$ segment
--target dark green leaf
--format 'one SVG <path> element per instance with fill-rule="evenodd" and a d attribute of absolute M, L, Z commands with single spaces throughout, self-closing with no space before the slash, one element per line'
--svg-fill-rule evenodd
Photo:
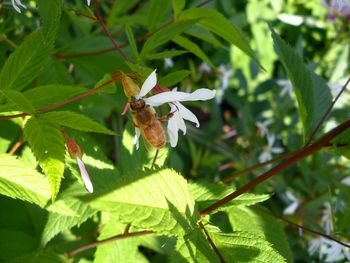
<path fill-rule="evenodd" d="M 179 70 L 181 71 L 176 71 L 169 74 L 163 77 L 159 80 L 159 84 L 166 87 L 170 87 L 180 82 L 185 78 L 192 72 L 188 70 Z"/>

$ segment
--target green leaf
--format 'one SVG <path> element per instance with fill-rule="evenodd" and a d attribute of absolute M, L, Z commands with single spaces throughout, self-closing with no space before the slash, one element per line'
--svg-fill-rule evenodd
<path fill-rule="evenodd" d="M 54 43 L 58 28 L 60 24 L 61 12 L 62 12 L 63 4 L 62 0 L 37 0 L 37 2 L 39 9 L 40 16 L 42 24 L 41 27 L 43 31 L 45 38 L 46 42 L 50 45 L 53 45 Z"/>
<path fill-rule="evenodd" d="M 188 51 L 182 50 L 172 50 L 170 51 L 165 51 L 154 54 L 151 54 L 147 56 L 147 59 L 150 60 L 162 59 L 169 58 L 177 56 L 188 53 Z"/>
<path fill-rule="evenodd" d="M 301 57 L 288 45 L 271 29 L 275 49 L 285 68 L 287 74 L 293 85 L 294 91 L 296 95 L 300 117 L 303 125 L 304 141 L 308 138 L 327 110 L 332 101 L 330 90 L 325 82 L 318 76 L 309 70 L 305 65 Z"/>
<path fill-rule="evenodd" d="M 68 111 L 53 111 L 51 112 L 45 113 L 40 115 L 41 117 L 49 120 L 59 125 L 69 127 L 78 130 L 88 132 L 92 132 L 101 133 L 109 135 L 113 135 L 116 134 L 112 131 L 106 128 L 100 124 L 92 120 L 84 115 L 74 112 Z"/>
<path fill-rule="evenodd" d="M 186 2 L 186 0 L 172 0 L 172 2 L 174 13 L 174 17 L 177 17 L 181 11 L 182 11 L 185 6 Z"/>
<path fill-rule="evenodd" d="M 138 57 L 138 51 L 137 46 L 132 29 L 129 25 L 127 25 L 125 26 L 125 30 L 128 40 L 128 42 L 131 48 L 131 50 L 136 61 Z"/>
<path fill-rule="evenodd" d="M 24 134 L 35 156 L 44 172 L 48 177 L 50 183 L 51 189 L 51 196 L 54 200 L 60 188 L 61 181 L 63 177 L 64 168 L 65 150 L 64 138 L 60 130 L 58 125 L 48 121 L 40 118 L 36 118 L 32 117 L 27 122 L 24 128 Z"/>
<path fill-rule="evenodd" d="M 177 239 L 176 248 L 171 256 L 170 261 L 174 263 L 198 262 L 220 262 L 218 257 L 210 246 L 206 238 L 201 229 L 195 228 L 191 233 L 187 234 L 183 237 L 178 237 Z"/>
<path fill-rule="evenodd" d="M 221 14 L 213 9 L 197 8 L 192 8 L 182 12 L 179 17 L 179 19 L 200 19 L 197 24 L 202 27 L 210 31 L 224 39 L 230 43 L 236 46 L 244 52 L 253 59 L 256 63 L 260 64 L 253 50 L 250 48 L 249 43 L 240 29 L 236 26 L 229 20 Z"/>
<path fill-rule="evenodd" d="M 235 259 L 235 262 L 268 262 L 281 263 L 286 261 L 276 250 L 271 247 L 271 244 L 264 239 L 247 233 L 241 232 L 228 233 L 210 232 L 209 234 L 213 241 L 216 245 L 218 249 L 225 259 Z"/>
<path fill-rule="evenodd" d="M 116 92 L 116 87 L 115 82 L 111 82 L 113 83 L 108 84 L 98 91 L 98 94 L 104 93 L 108 93 L 112 94 Z M 102 79 L 97 82 L 94 87 L 96 88 L 111 80 L 112 80 L 112 76 L 109 74 L 105 74 Z"/>
<path fill-rule="evenodd" d="M 198 57 L 202 60 L 208 63 L 211 67 L 215 67 L 211 61 L 207 56 L 201 49 L 197 44 L 184 37 L 180 36 L 176 36 L 171 40 L 180 46 L 186 49 Z"/>
<path fill-rule="evenodd" d="M 140 56 L 144 57 L 157 47 L 173 39 L 174 37 L 175 36 L 180 34 L 194 25 L 197 20 L 195 19 L 188 19 L 181 21 L 177 21 L 177 22 L 163 28 L 149 38 L 145 43 L 142 49 Z"/>
<path fill-rule="evenodd" d="M 228 212 L 229 219 L 232 227 L 234 231 L 242 231 L 256 237 L 259 237 L 264 239 L 271 243 L 274 248 L 289 262 L 293 262 L 293 255 L 288 242 L 286 234 L 283 228 L 283 225 L 272 217 L 261 212 L 256 211 L 250 208 L 244 207 L 232 207 Z"/>
<path fill-rule="evenodd" d="M 180 82 L 192 72 L 188 70 L 180 70 L 171 73 L 163 77 L 159 80 L 159 84 L 163 86 L 168 87 L 172 86 Z"/>
<path fill-rule="evenodd" d="M 170 7 L 170 1 L 158 0 L 150 0 L 149 3 L 150 3 L 148 9 L 148 15 L 147 20 L 148 28 L 150 32 L 155 30 L 160 23 L 164 18 L 168 11 Z"/>
<path fill-rule="evenodd" d="M 75 196 L 85 193 L 85 189 L 79 184 L 74 184 L 74 185 L 61 193 L 59 195 L 63 197 L 58 200 L 63 201 L 71 210 L 75 212 L 77 216 L 70 216 L 57 213 L 49 213 L 48 219 L 43 231 L 41 240 L 41 244 L 44 246 L 53 238 L 60 233 L 84 222 L 91 217 L 97 213 L 97 211 L 91 208 L 86 204 L 75 198 Z"/>
<path fill-rule="evenodd" d="M 24 263 L 22 262 L 31 263 L 49 263 L 47 262 L 54 263 L 63 263 L 70 262 L 65 254 L 59 254 L 55 252 L 49 250 L 47 251 L 40 251 L 30 254 L 25 255 L 10 261 L 8 262 L 13 263 Z"/>
<path fill-rule="evenodd" d="M 156 231 L 161 234 L 174 235 L 190 231 L 199 217 L 198 213 L 194 210 L 194 202 L 188 190 L 187 184 L 184 178 L 173 170 L 169 169 L 162 170 L 151 170 L 146 172 L 138 171 L 134 171 L 119 177 L 115 182 L 110 182 L 109 189 L 103 192 L 83 197 L 94 208 L 110 213 L 113 218 L 122 223 L 131 223 L 132 226 L 139 228 Z"/>
<path fill-rule="evenodd" d="M 40 207 L 44 207 L 50 199 L 50 186 L 48 181 L 46 177 L 38 172 L 34 169 L 12 156 L 3 153 L 0 157 L 0 194 L 16 199 L 18 199 L 39 205 Z"/>
<path fill-rule="evenodd" d="M 36 112 L 35 111 L 34 107 L 25 95 L 20 92 L 13 90 L 0 90 L 0 94 L 2 94 L 11 102 L 17 107 L 17 109 L 25 113 L 28 113 L 32 115 Z"/>
<path fill-rule="evenodd" d="M 28 37 L 10 56 L 6 61 L 0 73 L 0 89 L 8 89 L 21 90 L 27 86 L 40 72 L 46 64 L 48 60 L 52 47 L 45 42 L 45 37 L 43 36 L 43 32 L 39 30 Z"/>
<path fill-rule="evenodd" d="M 203 183 L 192 183 L 188 186 L 190 186 L 190 191 L 195 200 L 199 210 L 201 210 L 209 206 L 228 195 L 235 191 L 234 188 L 223 184 Z M 270 195 L 264 194 L 259 194 L 245 193 L 234 199 L 225 205 L 219 208 L 219 210 L 226 210 L 231 207 L 236 206 L 247 206 L 262 202 L 270 198 Z"/>

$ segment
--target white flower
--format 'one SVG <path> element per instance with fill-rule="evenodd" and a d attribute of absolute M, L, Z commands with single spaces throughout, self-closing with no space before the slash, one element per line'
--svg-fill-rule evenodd
<path fill-rule="evenodd" d="M 281 87 L 282 87 L 282 89 L 280 93 L 281 98 L 282 97 L 286 95 L 287 93 L 290 96 L 292 93 L 293 89 L 292 82 L 291 84 L 290 80 L 284 79 L 280 79 L 282 80 L 277 80 L 277 84 Z"/>
<path fill-rule="evenodd" d="M 344 178 L 341 180 L 341 183 L 345 185 L 350 186 L 350 176 L 348 176 Z"/>
<path fill-rule="evenodd" d="M 218 69 L 218 70 L 220 74 L 220 79 L 221 85 L 220 83 L 220 88 L 216 97 L 217 102 L 220 103 L 222 102 L 223 98 L 225 92 L 229 86 L 229 81 L 232 74 L 233 73 L 231 68 L 227 67 L 224 65 L 220 65 Z"/>
<path fill-rule="evenodd" d="M 164 61 L 164 68 L 169 69 L 167 68 L 172 68 L 174 65 L 174 63 L 172 59 L 170 58 L 165 58 Z"/>
<path fill-rule="evenodd" d="M 279 154 L 283 152 L 283 148 L 279 147 L 273 147 L 273 145 L 275 141 L 275 136 L 274 134 L 270 135 L 268 133 L 267 138 L 268 145 L 265 148 L 262 154 L 260 154 L 259 158 L 259 162 L 262 163 L 272 159 L 272 154 Z"/>
<path fill-rule="evenodd" d="M 274 122 L 272 121 L 274 120 L 269 119 L 268 120 L 262 121 L 258 121 L 255 123 L 259 130 L 261 138 L 262 137 L 263 137 L 268 134 L 268 129 L 267 127 Z"/>
<path fill-rule="evenodd" d="M 86 188 L 88 192 L 92 193 L 93 191 L 93 186 L 88 173 L 82 160 L 80 157 L 76 157 L 77 162 L 79 167 L 81 176 Z"/>
<path fill-rule="evenodd" d="M 142 97 L 146 104 L 155 107 L 159 106 L 165 103 L 169 103 L 171 110 L 172 115 L 169 120 L 167 129 L 170 139 L 171 146 L 174 147 L 176 146 L 178 138 L 178 131 L 181 130 L 186 134 L 186 128 L 184 120 L 188 120 L 195 123 L 197 128 L 199 126 L 199 122 L 196 116 L 189 110 L 180 103 L 180 101 L 187 101 L 208 100 L 214 98 L 216 91 L 207 89 L 199 89 L 191 93 L 179 92 L 175 89 L 173 91 L 169 91 L 163 92 L 147 98 L 143 98 L 149 91 L 153 89 L 157 82 L 156 70 L 154 70 L 148 77 L 143 84 L 139 93 L 135 98 L 140 100 Z M 135 129 L 136 135 L 135 134 L 134 144 L 138 145 L 138 141 L 139 135 L 137 129 Z"/>
<path fill-rule="evenodd" d="M 90 7 L 91 0 L 87 0 L 88 7 L 89 5 Z"/>
<path fill-rule="evenodd" d="M 349 260 L 350 260 L 350 253 L 349 248 L 346 247 L 332 240 L 327 239 L 323 237 L 316 237 L 318 238 L 310 239 L 309 244 L 308 252 L 311 256 L 317 252 L 319 253 L 319 259 L 321 260 L 325 257 L 324 262 L 333 262 L 341 260 L 345 257 Z"/>
<path fill-rule="evenodd" d="M 199 72 L 203 74 L 204 73 L 210 73 L 212 70 L 210 66 L 205 62 L 203 62 L 199 65 L 198 70 Z"/>
<path fill-rule="evenodd" d="M 330 234 L 333 230 L 332 213 L 331 206 L 329 202 L 325 202 L 324 204 L 324 208 L 322 211 L 322 216 L 320 224 L 323 228 L 328 236 Z"/>
<path fill-rule="evenodd" d="M 289 202 L 290 200 L 290 204 L 284 209 L 283 214 L 288 215 L 294 214 L 299 205 L 299 201 L 298 200 L 292 192 L 288 191 L 287 191 L 285 195 L 286 195 L 286 200 L 287 198 Z"/>
<path fill-rule="evenodd" d="M 21 13 L 20 6 L 21 7 L 25 9 L 26 9 L 26 6 L 21 3 L 21 0 L 11 0 L 12 5 L 15 10 L 20 13 Z M 18 7 L 19 5 L 20 7 Z"/>

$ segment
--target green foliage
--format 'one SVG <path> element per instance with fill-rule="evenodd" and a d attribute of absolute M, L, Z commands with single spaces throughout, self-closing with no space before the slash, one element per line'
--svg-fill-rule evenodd
<path fill-rule="evenodd" d="M 58 125 L 39 117 L 31 117 L 27 122 L 24 129 L 24 134 L 36 158 L 44 172 L 48 177 L 50 183 L 51 189 L 51 194 L 53 201 L 58 193 L 63 175 L 64 167 L 65 151 L 65 147 L 63 135 L 62 135 Z"/>
<path fill-rule="evenodd" d="M 185 233 L 190 232 L 199 216 L 196 212 L 194 206 L 194 202 L 189 192 L 186 181 L 177 173 L 169 168 L 157 171 L 149 171 L 145 172 L 139 171 L 133 171 L 122 176 L 116 182 L 103 192 L 84 198 L 92 207 L 107 212 L 114 218 L 120 222 L 125 223 L 131 223 L 133 226 L 150 230 L 169 235 L 179 235 Z"/>
<path fill-rule="evenodd" d="M 15 157 L 6 154 L 2 154 L 0 160 L 0 193 L 9 197 L 26 201 L 36 204 L 43 207 L 47 204 L 50 199 L 50 188 L 49 183 L 46 177 L 27 165 L 26 165 Z"/>
<path fill-rule="evenodd" d="M 274 40 L 274 47 L 282 62 L 286 70 L 288 76 L 292 83 L 298 102 L 298 107 L 304 130 L 304 139 L 306 140 L 328 109 L 332 101 L 331 94 L 327 85 L 322 78 L 316 75 L 307 68 L 303 62 L 302 58 L 289 46 L 272 30 L 272 36 Z"/>
<path fill-rule="evenodd" d="M 74 112 L 66 111 L 50 111 L 52 112 L 42 114 L 41 117 L 62 126 L 69 127 L 78 130 L 88 132 L 94 132 L 101 133 L 109 135 L 114 135 L 114 132 L 106 128 L 100 124 L 83 115 Z"/>
<path fill-rule="evenodd" d="M 21 93 L 17 91 L 13 90 L 2 90 L 1 89 L 0 94 L 3 94 L 9 101 L 9 102 L 14 104 L 17 108 L 17 109 L 26 113 L 34 114 L 35 110 L 34 107 L 28 99 Z"/>

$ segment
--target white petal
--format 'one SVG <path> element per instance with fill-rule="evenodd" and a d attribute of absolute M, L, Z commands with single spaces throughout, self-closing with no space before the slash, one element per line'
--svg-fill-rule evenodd
<path fill-rule="evenodd" d="M 179 104 L 181 105 L 180 103 L 176 102 L 174 104 L 170 104 L 171 110 L 174 114 L 172 117 L 175 120 L 178 127 L 178 129 L 182 130 L 184 135 L 186 134 L 186 132 L 187 128 L 185 123 L 184 120 L 180 114 L 179 109 Z"/>
<path fill-rule="evenodd" d="M 199 127 L 199 122 L 196 116 L 189 110 L 180 103 L 176 103 L 176 105 L 178 108 L 180 116 L 184 119 L 192 122 L 195 123 L 197 128 Z"/>
<path fill-rule="evenodd" d="M 294 214 L 294 213 L 298 207 L 299 206 L 298 202 L 294 202 L 292 203 L 287 207 L 284 209 L 283 214 L 286 215 L 290 215 Z"/>
<path fill-rule="evenodd" d="M 91 193 L 93 192 L 93 186 L 88 173 L 83 162 L 80 157 L 77 157 L 77 162 L 80 170 L 81 176 L 85 185 L 86 189 Z"/>
<path fill-rule="evenodd" d="M 277 154 L 283 153 L 284 149 L 279 147 L 273 147 L 272 149 L 271 147 L 271 152 Z"/>
<path fill-rule="evenodd" d="M 145 99 L 146 103 L 152 106 L 158 106 L 163 104 L 166 103 L 178 101 L 192 101 L 203 100 L 207 100 L 211 99 L 215 97 L 216 92 L 215 90 L 203 89 L 199 89 L 191 93 L 179 92 L 175 91 L 163 92 L 150 97 Z"/>
<path fill-rule="evenodd" d="M 157 83 L 156 68 L 147 78 L 144 82 L 141 88 L 139 95 L 139 97 L 143 97 L 151 90 L 152 90 Z"/>
<path fill-rule="evenodd" d="M 138 151 L 139 148 L 139 138 L 141 134 L 141 130 L 137 127 L 135 127 L 135 134 L 133 143 Z"/>
<path fill-rule="evenodd" d="M 90 7 L 91 0 L 87 0 L 88 7 L 89 5 Z"/>
<path fill-rule="evenodd" d="M 178 128 L 177 123 L 175 118 L 173 118 L 174 116 L 173 117 L 169 119 L 167 127 L 168 134 L 171 146 L 174 147 L 177 145 L 178 139 Z"/>
<path fill-rule="evenodd" d="M 20 13 L 21 13 L 21 11 L 17 5 L 16 6 L 17 0 L 15 4 L 15 0 L 11 0 L 12 5 L 15 10 Z"/>
<path fill-rule="evenodd" d="M 341 180 L 341 183 L 345 185 L 350 186 L 350 176 L 348 176 L 344 178 Z"/>

